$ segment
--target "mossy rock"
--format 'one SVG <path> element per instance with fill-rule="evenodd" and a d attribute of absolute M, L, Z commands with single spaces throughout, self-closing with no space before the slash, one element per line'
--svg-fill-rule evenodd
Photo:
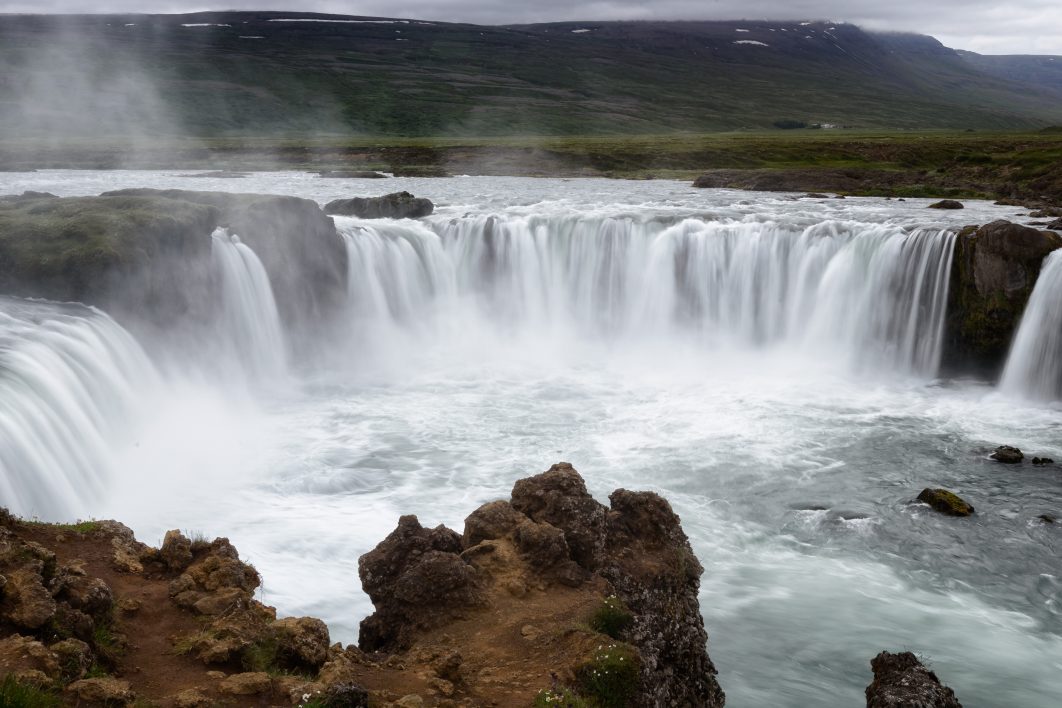
<path fill-rule="evenodd" d="M 969 226 L 961 230 L 956 237 L 950 280 L 946 320 L 946 334 L 943 361 L 946 368 L 955 371 L 972 371 L 993 378 L 1001 371 L 1013 337 L 1039 274 L 1042 263 L 1047 254 L 1062 246 L 1062 236 L 1048 231 L 1042 231 L 1004 221 L 997 221 L 981 227 Z"/>
<path fill-rule="evenodd" d="M 940 513 L 952 516 L 968 516 L 974 513 L 974 507 L 954 493 L 944 489 L 934 489 L 926 488 L 917 496 L 917 500 L 927 504 L 932 508 Z"/>
<path fill-rule="evenodd" d="M 11 294 L 103 304 L 99 299 L 119 280 L 133 272 L 147 268 L 169 253 L 183 254 L 195 249 L 210 246 L 206 238 L 217 219 L 216 210 L 208 206 L 159 197 L 87 197 L 20 200 L 0 202 L 0 291 Z M 191 233 L 199 239 L 189 239 Z"/>

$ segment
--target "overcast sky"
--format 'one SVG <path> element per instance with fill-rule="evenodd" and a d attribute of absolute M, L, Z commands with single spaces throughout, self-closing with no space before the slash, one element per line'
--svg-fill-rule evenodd
<path fill-rule="evenodd" d="M 937 0 L 931 3 L 924 0 L 769 0 L 757 2 L 742 0 L 603 0 L 584 2 L 568 0 L 538 0 L 534 3 L 505 0 L 247 0 L 114 0 L 0 0 L 0 12 L 151 12 L 172 13 L 224 9 L 274 9 L 372 16 L 414 18 L 492 24 L 580 20 L 665 19 L 825 19 L 851 22 L 871 29 L 910 31 L 931 34 L 950 47 L 988 53 L 1062 54 L 1062 0 Z"/>

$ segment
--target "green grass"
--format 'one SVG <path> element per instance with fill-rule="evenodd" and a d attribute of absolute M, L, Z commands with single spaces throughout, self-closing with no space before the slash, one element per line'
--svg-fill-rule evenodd
<path fill-rule="evenodd" d="M 595 631 L 615 639 L 620 639 L 622 634 L 634 621 L 634 616 L 626 605 L 616 595 L 611 595 L 604 600 L 591 616 L 588 623 L 591 628 Z"/>
<path fill-rule="evenodd" d="M 54 693 L 48 690 L 17 681 L 12 675 L 7 675 L 0 682 L 0 705 L 4 708 L 58 708 L 61 704 L 60 698 Z"/>
<path fill-rule="evenodd" d="M 579 694 L 592 700 L 594 704 L 606 708 L 622 708 L 628 705 L 638 687 L 640 668 L 640 659 L 633 647 L 620 643 L 611 643 L 599 649 L 591 662 L 579 668 L 576 673 L 576 680 Z"/>
<path fill-rule="evenodd" d="M 71 523 L 53 523 L 34 520 L 24 521 L 26 525 L 35 527 L 52 529 L 58 531 L 80 534 L 88 534 L 100 529 L 100 522 L 96 520 L 81 520 Z"/>

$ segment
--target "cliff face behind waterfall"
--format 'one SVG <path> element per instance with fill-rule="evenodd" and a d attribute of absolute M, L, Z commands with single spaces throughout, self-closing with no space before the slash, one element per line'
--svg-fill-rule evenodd
<path fill-rule="evenodd" d="M 967 128 L 1012 130 L 1062 123 L 1062 77 L 1049 64 L 955 52 L 928 36 L 875 34 L 844 23 L 760 21 L 710 22 L 602 22 L 488 26 L 286 12 L 220 12 L 183 15 L 4 16 L 0 26 L 0 117 L 7 135 L 142 135 L 148 143 L 161 135 L 568 135 L 757 129 L 800 123 L 869 128 Z"/>

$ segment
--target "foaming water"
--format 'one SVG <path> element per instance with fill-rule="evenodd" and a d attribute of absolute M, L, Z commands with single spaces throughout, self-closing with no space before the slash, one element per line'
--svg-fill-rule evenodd
<path fill-rule="evenodd" d="M 0 297 L 0 499 L 18 513 L 55 521 L 83 516 L 98 505 L 109 489 L 108 470 L 112 469 L 112 451 L 120 446 L 124 429 L 140 411 L 137 396 L 157 383 L 152 365 L 134 339 L 104 313 L 76 305 L 61 305 Z"/>
<path fill-rule="evenodd" d="M 1062 460 L 1062 412 L 1001 395 L 983 383 L 935 380 L 953 227 L 1006 216 L 1012 209 L 971 201 L 960 215 L 927 211 L 925 200 L 794 200 L 782 195 L 692 190 L 682 183 L 497 179 L 343 181 L 272 172 L 243 180 L 196 183 L 207 188 L 298 194 L 319 200 L 408 189 L 437 200 L 436 215 L 416 222 L 338 220 L 349 252 L 348 321 L 334 332 L 340 366 L 307 374 L 293 387 L 233 397 L 234 382 L 216 378 L 189 385 L 178 372 L 136 427 L 136 445 L 105 441 L 107 493 L 88 512 L 120 518 L 153 544 L 171 527 L 229 537 L 264 576 L 263 599 L 285 614 L 322 616 L 336 641 L 355 642 L 359 620 L 372 610 L 357 581 L 356 559 L 389 533 L 400 514 L 417 513 L 424 525 L 459 525 L 478 504 L 508 496 L 514 481 L 564 459 L 575 463 L 600 501 L 617 487 L 658 490 L 672 502 L 705 569 L 700 599 L 729 706 L 851 706 L 861 702 L 872 656 L 884 648 L 922 652 L 968 707 L 1055 707 L 1062 649 L 1062 533 L 1036 516 L 1062 511 L 1057 470 L 999 468 L 986 455 L 1001 442 Z M 5 192 L 28 189 L 75 195 L 126 186 L 188 187 L 172 173 L 0 173 Z M 947 519 L 911 502 L 925 485 L 953 488 L 978 509 L 969 519 Z"/>
<path fill-rule="evenodd" d="M 1000 387 L 1006 393 L 1042 401 L 1058 401 L 1062 396 L 1062 252 L 1054 251 L 1047 256 L 1024 313 L 1007 361 Z"/>

